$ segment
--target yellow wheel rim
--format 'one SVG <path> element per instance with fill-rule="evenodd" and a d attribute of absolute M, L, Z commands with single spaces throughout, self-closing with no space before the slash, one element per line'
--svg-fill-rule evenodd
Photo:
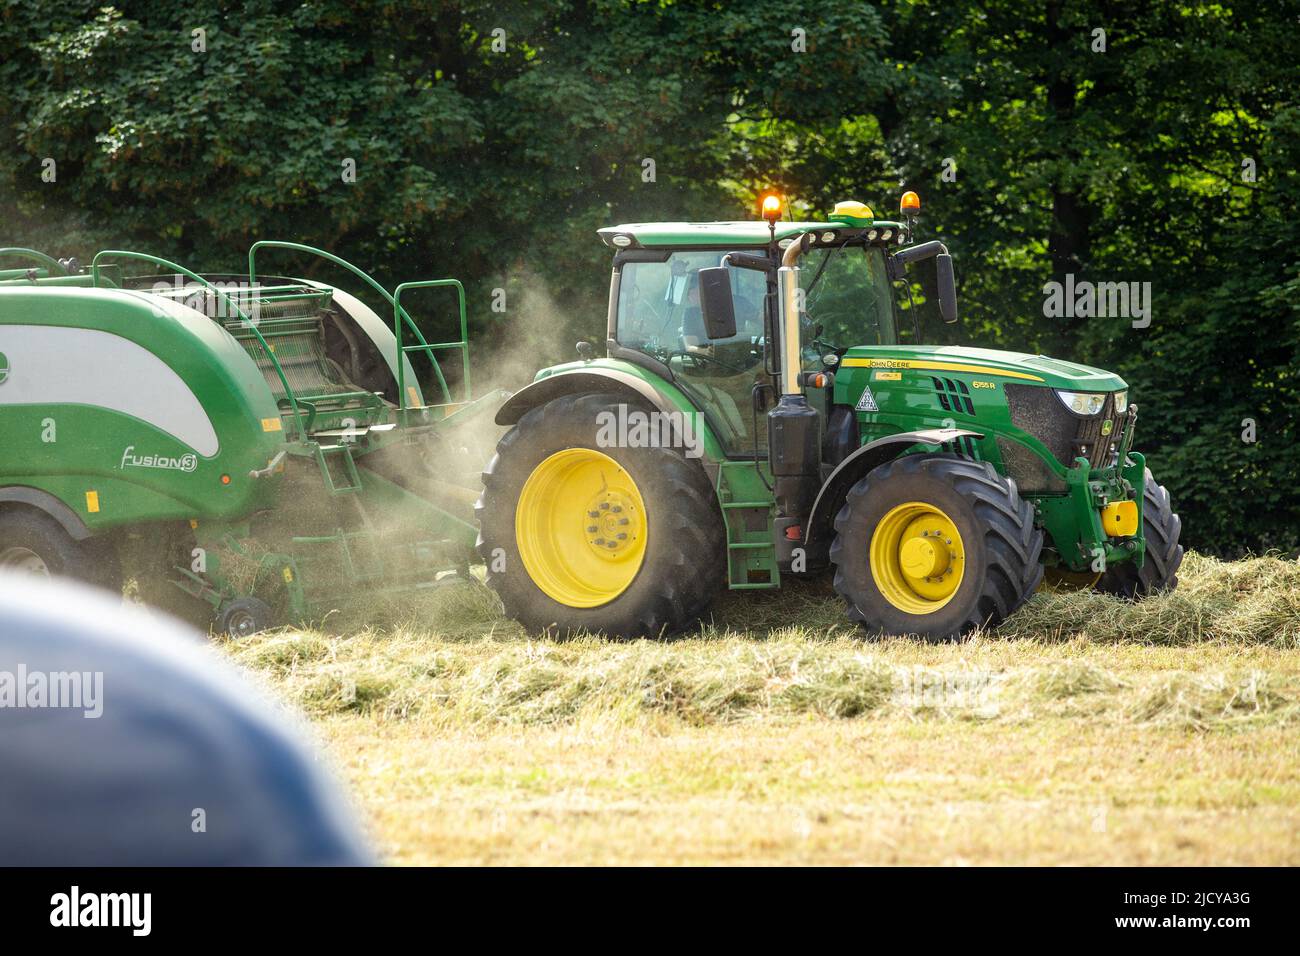
<path fill-rule="evenodd" d="M 613 601 L 630 586 L 644 562 L 648 533 L 644 502 L 635 481 L 613 458 L 592 449 L 572 448 L 553 454 L 537 465 L 522 487 L 516 511 L 516 541 L 523 565 L 533 583 L 553 600 L 570 607 L 583 608 L 595 607 Z"/>
<path fill-rule="evenodd" d="M 882 595 L 895 607 L 910 614 L 922 615 L 932 613 L 945 606 L 957 591 L 964 576 L 965 556 L 963 541 L 954 522 L 940 509 L 928 503 L 910 502 L 893 507 L 881 520 L 872 535 L 869 554 L 873 578 Z"/>

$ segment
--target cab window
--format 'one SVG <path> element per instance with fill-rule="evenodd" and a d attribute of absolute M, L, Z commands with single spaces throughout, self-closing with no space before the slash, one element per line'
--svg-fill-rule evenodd
<path fill-rule="evenodd" d="M 729 456 L 752 454 L 757 436 L 760 454 L 766 449 L 766 430 L 762 417 L 755 432 L 751 393 L 755 385 L 769 381 L 764 371 L 766 278 L 760 271 L 729 269 L 737 327 L 736 336 L 710 341 L 705 331 L 699 301 L 699 269 L 720 266 L 725 250 L 675 252 L 664 262 L 626 262 L 620 269 L 615 337 L 621 346 L 641 351 L 670 367 L 679 383 L 707 413 L 717 429 Z"/>

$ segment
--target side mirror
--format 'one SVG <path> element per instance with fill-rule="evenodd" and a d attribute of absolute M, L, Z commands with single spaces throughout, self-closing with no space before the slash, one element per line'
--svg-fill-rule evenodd
<path fill-rule="evenodd" d="M 956 322 L 958 318 L 954 272 L 951 256 L 945 252 L 936 255 L 935 259 L 937 283 L 937 290 L 941 317 L 945 323 L 951 324 Z"/>
<path fill-rule="evenodd" d="M 698 271 L 699 291 L 701 312 L 706 335 L 711 340 L 727 339 L 736 335 L 737 331 L 729 270 L 725 265 L 720 267 L 703 268 Z"/>

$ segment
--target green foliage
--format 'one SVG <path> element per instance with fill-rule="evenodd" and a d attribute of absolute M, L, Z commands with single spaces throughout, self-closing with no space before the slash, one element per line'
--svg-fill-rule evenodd
<path fill-rule="evenodd" d="M 493 365 L 511 344 L 526 340 L 529 354 L 504 377 L 568 356 L 575 338 L 602 338 L 609 258 L 593 231 L 612 222 L 750 216 L 755 193 L 775 184 L 801 209 L 822 213 L 837 199 L 858 198 L 888 212 L 904 187 L 922 193 L 925 234 L 943 236 L 956 256 L 968 341 L 1045 352 L 1120 371 L 1141 409 L 1140 446 L 1179 504 L 1189 545 L 1220 552 L 1300 545 L 1300 452 L 1296 440 L 1300 272 L 1300 118 L 1294 70 L 1300 43 L 1284 9 L 1259 0 L 1225 6 L 1160 3 L 1118 6 L 1097 0 L 861 3 L 856 0 L 753 0 L 747 3 L 599 0 L 373 3 L 267 0 L 117 2 L 15 0 L 0 12 L 0 214 L 6 242 L 85 256 L 102 246 L 135 247 L 210 270 L 242 268 L 246 247 L 257 238 L 285 238 L 327 247 L 390 282 L 454 274 L 466 280 L 479 355 Z M 1043 284 L 1070 272 L 1079 280 L 1152 282 L 1152 325 L 1135 330 L 1127 319 L 1045 319 Z M 506 314 L 490 311 L 495 288 L 506 289 Z M 57 161 L 57 182 L 42 181 L 44 159 Z M 325 275 L 313 262 L 274 267 Z M 356 182 L 343 182 L 344 160 L 356 161 Z M 205 29 L 206 52 L 194 51 L 195 29 Z M 1242 441 L 1249 418 L 1258 441 Z"/>

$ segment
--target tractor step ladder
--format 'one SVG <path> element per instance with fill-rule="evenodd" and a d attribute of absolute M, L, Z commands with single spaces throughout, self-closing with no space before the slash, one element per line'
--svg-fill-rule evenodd
<path fill-rule="evenodd" d="M 740 468 L 753 470 L 752 462 L 723 462 L 719 467 L 716 489 L 721 507 L 727 546 L 728 585 L 734 590 L 776 589 L 781 582 L 771 530 L 775 504 L 767 500 L 747 500 L 743 495 L 738 498 L 729 478 L 729 469 Z"/>
<path fill-rule="evenodd" d="M 315 456 L 327 491 L 332 495 L 355 494 L 361 490 L 360 476 L 353 458 L 350 443 L 324 445 L 316 444 L 314 448 Z M 336 463 L 342 466 L 341 481 L 337 479 L 331 463 Z"/>

